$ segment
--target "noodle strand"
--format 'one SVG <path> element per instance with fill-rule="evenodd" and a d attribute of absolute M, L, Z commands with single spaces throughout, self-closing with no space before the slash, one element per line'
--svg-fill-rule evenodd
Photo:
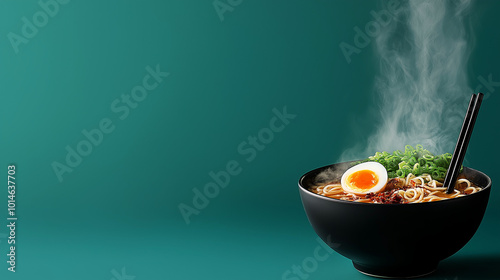
<path fill-rule="evenodd" d="M 442 187 L 442 183 L 432 178 L 432 174 L 422 174 L 418 177 L 411 173 L 410 173 L 403 179 L 404 185 L 402 188 L 398 188 L 394 190 L 393 195 L 398 195 L 404 199 L 403 203 L 414 203 L 438 201 L 453 198 L 460 197 L 480 191 L 481 188 L 473 185 L 468 179 L 458 179 L 453 193 L 449 194 L 445 193 L 446 189 Z M 340 184 L 336 183 L 326 185 L 313 187 L 311 190 L 315 193 L 328 197 L 345 200 L 368 203 L 377 203 L 372 199 L 345 192 Z"/>

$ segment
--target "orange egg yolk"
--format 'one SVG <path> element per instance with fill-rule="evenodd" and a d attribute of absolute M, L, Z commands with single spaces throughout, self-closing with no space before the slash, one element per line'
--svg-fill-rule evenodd
<path fill-rule="evenodd" d="M 353 173 L 347 178 L 347 184 L 350 186 L 363 190 L 367 190 L 373 187 L 377 184 L 379 180 L 378 177 L 375 172 L 374 172 L 370 170 L 361 170 Z"/>

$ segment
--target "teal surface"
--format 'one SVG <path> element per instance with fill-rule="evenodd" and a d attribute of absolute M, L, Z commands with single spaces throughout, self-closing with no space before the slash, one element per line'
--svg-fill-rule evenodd
<path fill-rule="evenodd" d="M 204 1 L 82 1 L 29 0 L 0 2 L 0 92 L 2 97 L 0 149 L 0 177 L 4 185 L 0 206 L 0 279 L 114 279 L 118 280 L 187 279 L 372 279 L 355 271 L 349 260 L 323 248 L 321 261 L 315 257 L 319 242 L 304 213 L 297 189 L 297 180 L 305 171 L 336 162 L 344 150 L 365 141 L 358 132 L 373 133 L 377 120 L 369 113 L 374 101 L 373 87 L 379 64 L 371 43 L 352 56 L 349 64 L 339 47 L 340 42 L 353 43 L 355 26 L 363 26 L 374 19 L 369 12 L 381 9 L 375 1 L 256 1 L 236 0 Z M 438 271 L 425 279 L 499 279 L 496 269 L 500 264 L 499 215 L 500 190 L 494 185 L 498 182 L 500 85 L 499 54 L 500 45 L 499 20 L 500 1 L 476 1 L 471 8 L 473 34 L 468 73 L 470 88 L 479 87 L 486 94 L 466 158 L 467 165 L 489 175 L 494 183 L 486 215 L 476 235 L 460 252 L 442 263 Z M 7 167 L 16 164 L 16 272 L 8 271 Z M 305 265 L 307 271 L 301 276 L 286 272 Z"/>

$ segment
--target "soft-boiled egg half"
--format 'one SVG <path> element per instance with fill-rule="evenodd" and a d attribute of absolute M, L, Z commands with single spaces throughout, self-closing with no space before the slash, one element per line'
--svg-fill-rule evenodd
<path fill-rule="evenodd" d="M 344 191 L 350 193 L 361 195 L 369 193 L 376 193 L 380 192 L 384 190 L 388 179 L 387 171 L 385 167 L 381 164 L 377 162 L 366 162 L 354 166 L 347 170 L 343 175 L 341 179 L 341 185 Z"/>

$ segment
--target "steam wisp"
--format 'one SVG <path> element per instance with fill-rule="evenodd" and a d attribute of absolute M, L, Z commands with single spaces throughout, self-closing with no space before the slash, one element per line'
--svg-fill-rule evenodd
<path fill-rule="evenodd" d="M 383 29 L 375 41 L 376 53 L 380 60 L 380 71 L 375 81 L 375 85 L 380 115 L 375 119 L 376 131 L 363 143 L 348 149 L 342 154 L 339 162 L 364 158 L 378 151 L 386 151 L 391 152 L 397 149 L 404 150 L 404 146 L 421 144 L 427 149 L 436 154 L 452 152 L 461 126 L 468 99 L 473 90 L 467 84 L 466 65 L 469 55 L 467 27 L 467 16 L 470 0 L 454 1 L 428 0 L 426 1 L 409 1 L 402 3 L 402 7 L 398 10 L 393 21 Z"/>

